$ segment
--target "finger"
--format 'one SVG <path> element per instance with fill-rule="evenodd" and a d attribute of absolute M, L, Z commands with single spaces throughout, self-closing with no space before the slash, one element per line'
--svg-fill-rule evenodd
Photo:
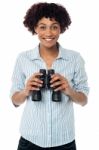
<path fill-rule="evenodd" d="M 40 88 L 35 86 L 27 86 L 29 87 L 25 88 L 26 90 L 31 91 L 36 90 L 40 90 Z"/>
<path fill-rule="evenodd" d="M 53 82 L 55 83 L 51 84 L 51 87 L 56 87 L 62 84 L 62 82 L 60 81 L 56 81 L 58 82 Z"/>
<path fill-rule="evenodd" d="M 34 81 L 30 82 L 25 86 L 29 87 L 27 86 L 31 87 L 29 86 L 34 87 L 36 86 L 37 87 L 42 87 L 42 84 L 40 83 L 38 83 Z"/>
<path fill-rule="evenodd" d="M 61 80 L 61 77 L 56 75 L 54 75 L 51 80 L 50 83 L 52 83 L 58 80 Z"/>
<path fill-rule="evenodd" d="M 38 72 L 36 73 L 35 73 L 30 77 L 30 81 L 31 80 L 35 78 L 38 78 L 43 74 Z"/>
<path fill-rule="evenodd" d="M 54 89 L 55 91 L 62 90 L 66 90 L 69 86 L 69 84 L 64 83 Z"/>
<path fill-rule="evenodd" d="M 38 72 L 37 72 L 33 74 L 34 77 L 42 75 L 42 73 Z"/>
<path fill-rule="evenodd" d="M 59 86 L 54 89 L 54 91 L 60 91 L 65 89 L 65 86 L 63 85 L 61 86 Z"/>
<path fill-rule="evenodd" d="M 40 89 L 41 88 L 34 87 L 33 86 L 31 90 L 34 91 L 39 91 Z"/>
<path fill-rule="evenodd" d="M 40 75 L 41 77 L 40 73 L 38 77 L 36 72 L 36 75 L 31 76 L 27 82 L 28 82 L 28 83 L 33 81 L 34 82 L 43 83 L 42 79 L 41 81 L 40 79 Z"/>
<path fill-rule="evenodd" d="M 33 81 L 31 84 L 32 86 L 41 87 L 42 87 L 42 84 L 38 82 Z"/>
<path fill-rule="evenodd" d="M 44 82 L 38 78 L 33 78 L 31 81 L 31 82 L 42 83 Z"/>

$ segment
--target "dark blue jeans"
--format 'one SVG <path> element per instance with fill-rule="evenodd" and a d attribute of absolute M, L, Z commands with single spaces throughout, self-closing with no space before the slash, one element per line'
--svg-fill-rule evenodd
<path fill-rule="evenodd" d="M 36 145 L 26 140 L 22 137 L 21 137 L 19 141 L 18 149 L 16 150 L 76 150 L 76 147 L 75 140 L 72 142 L 71 143 L 56 147 L 47 148 L 43 148 Z"/>

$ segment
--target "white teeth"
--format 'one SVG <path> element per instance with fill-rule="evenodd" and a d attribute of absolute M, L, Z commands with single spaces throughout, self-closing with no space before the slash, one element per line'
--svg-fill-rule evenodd
<path fill-rule="evenodd" d="M 53 40 L 54 39 L 50 39 L 48 38 L 44 40 L 49 41 Z"/>

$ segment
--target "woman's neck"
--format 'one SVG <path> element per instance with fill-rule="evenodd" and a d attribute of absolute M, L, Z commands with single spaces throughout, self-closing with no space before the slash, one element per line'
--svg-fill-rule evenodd
<path fill-rule="evenodd" d="M 59 55 L 58 54 L 59 51 L 58 44 L 54 46 L 49 48 L 47 47 L 45 47 L 41 45 L 39 45 L 40 56 L 43 58 L 46 57 L 44 58 L 48 57 L 55 58 Z"/>
<path fill-rule="evenodd" d="M 50 69 L 51 68 L 54 61 L 57 57 L 59 52 L 58 44 L 50 48 L 47 48 L 41 45 L 39 47 L 40 55 L 45 62 L 48 69 Z"/>

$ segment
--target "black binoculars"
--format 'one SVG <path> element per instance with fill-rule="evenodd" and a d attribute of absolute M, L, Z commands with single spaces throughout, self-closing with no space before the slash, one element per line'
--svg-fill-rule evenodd
<path fill-rule="evenodd" d="M 52 101 L 59 102 L 61 101 L 61 92 L 59 91 L 54 91 L 54 90 L 51 86 L 50 88 L 51 75 L 52 75 L 56 72 L 52 69 L 46 71 L 45 69 L 40 69 L 40 73 L 41 73 L 43 74 L 39 77 L 41 81 L 42 80 L 43 81 L 42 86 L 39 91 L 36 91 L 36 90 L 32 92 L 32 101 L 41 101 L 42 97 L 41 92 L 42 94 L 43 89 L 48 89 L 52 90 Z"/>

